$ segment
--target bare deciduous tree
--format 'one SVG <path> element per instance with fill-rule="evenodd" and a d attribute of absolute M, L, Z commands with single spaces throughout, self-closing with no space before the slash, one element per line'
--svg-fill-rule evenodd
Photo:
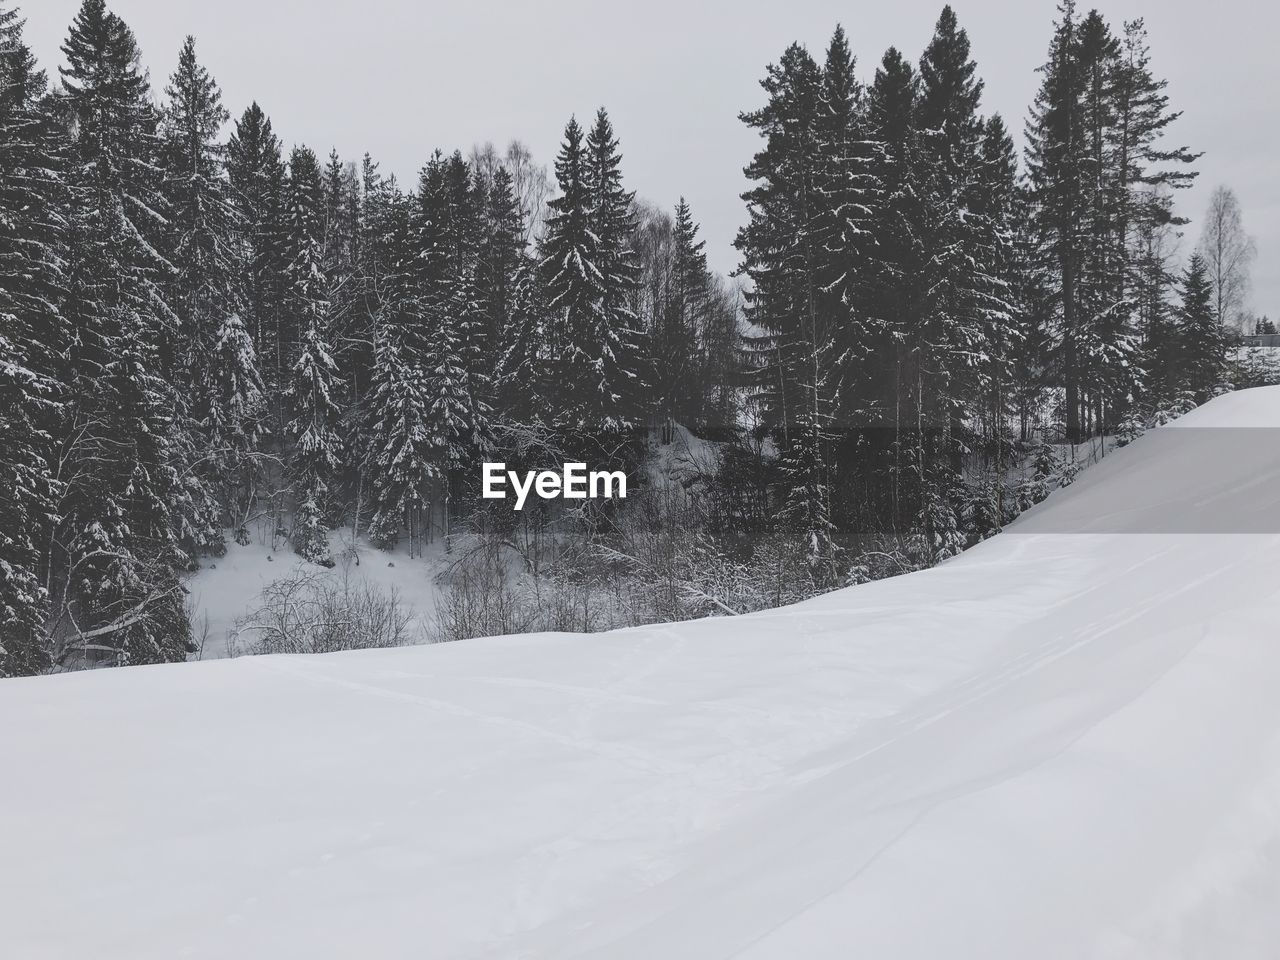
<path fill-rule="evenodd" d="M 526 243 L 531 244 L 540 236 L 546 213 L 546 202 L 552 195 L 553 187 L 547 166 L 536 164 L 529 148 L 519 140 L 511 140 L 504 154 L 500 154 L 492 142 L 473 145 L 468 161 L 476 175 L 490 183 L 498 168 L 505 168 L 512 179 L 512 189 L 518 204 L 524 225 Z"/>
<path fill-rule="evenodd" d="M 1208 265 L 1215 296 L 1215 309 L 1222 325 L 1247 333 L 1252 331 L 1243 329 L 1251 283 L 1250 269 L 1256 256 L 1256 242 L 1244 231 L 1239 200 L 1231 188 L 1219 185 L 1213 192 L 1200 238 L 1199 251 Z"/>

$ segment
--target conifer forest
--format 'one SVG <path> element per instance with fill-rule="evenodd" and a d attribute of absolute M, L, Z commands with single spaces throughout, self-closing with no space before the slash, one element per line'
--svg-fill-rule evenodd
<path fill-rule="evenodd" d="M 1184 144 L 1165 81 L 1154 71 L 1144 22 L 1113 23 L 1066 0 L 1044 29 L 1039 91 L 1022 118 L 988 113 L 965 27 L 946 6 L 926 47 L 860 62 L 838 25 L 823 51 L 788 45 L 741 96 L 741 121 L 755 136 L 732 277 L 710 270 L 694 195 L 666 210 L 633 193 L 609 110 L 566 118 L 557 155 L 538 159 L 524 146 L 425 145 L 417 174 L 399 179 L 377 160 L 284 140 L 267 102 L 225 103 L 215 75 L 236 65 L 204 63 L 195 37 L 174 52 L 148 51 L 158 82 L 144 70 L 134 32 L 100 0 L 82 0 L 55 65 L 38 63 L 24 40 L 22 10 L 0 4 L 0 677 L 192 658 L 198 646 L 186 582 L 237 544 L 266 543 L 322 573 L 340 564 L 336 530 L 403 562 L 432 551 L 439 598 L 428 633 L 437 640 L 547 629 L 585 630 L 750 611 L 933 565 L 992 535 L 1110 448 L 1223 392 L 1270 378 L 1236 342 L 1245 321 L 1213 244 L 1176 245 L 1203 230 L 1177 202 L 1207 144 Z M 510 502 L 481 496 L 481 463 L 528 471 L 573 462 L 627 473 L 627 500 Z M 394 602 L 371 595 L 343 608 L 390 630 L 343 628 L 311 649 L 404 639 Z"/>

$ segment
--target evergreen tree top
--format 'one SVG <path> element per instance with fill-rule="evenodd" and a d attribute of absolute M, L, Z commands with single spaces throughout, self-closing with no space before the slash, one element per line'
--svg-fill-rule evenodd
<path fill-rule="evenodd" d="M 91 96 L 124 104 L 145 102 L 149 91 L 149 80 L 140 66 L 140 54 L 133 31 L 117 16 L 106 9 L 104 0 L 84 0 L 60 49 L 67 60 L 67 66 L 58 68 L 68 95 L 81 112 L 92 108 L 84 99 Z"/>
<path fill-rule="evenodd" d="M 38 99 L 45 91 L 47 80 L 45 72 L 37 68 L 35 59 L 23 38 L 24 19 L 20 18 L 18 10 L 0 7 L 0 116 L 8 115 L 17 109 Z"/>
<path fill-rule="evenodd" d="M 842 118 L 850 116 L 856 108 L 860 92 L 860 88 L 855 76 L 856 60 L 851 51 L 843 27 L 838 24 L 828 47 L 822 74 L 821 100 L 824 111 Z"/>
<path fill-rule="evenodd" d="M 582 129 L 572 116 L 566 126 L 560 150 L 555 161 L 554 170 L 561 194 L 547 202 L 552 214 L 548 220 L 549 236 L 570 234 L 576 237 L 587 232 L 588 228 L 586 217 L 589 206 L 587 171 Z"/>
<path fill-rule="evenodd" d="M 167 114 L 170 123 L 177 128 L 175 132 L 190 144 L 210 145 L 215 141 L 223 125 L 229 118 L 229 114 L 222 104 L 221 91 L 207 69 L 197 62 L 194 37 L 188 34 L 180 52 L 178 66 L 165 90 L 169 103 Z"/>
<path fill-rule="evenodd" d="M 966 31 L 959 26 L 955 13 L 950 6 L 945 6 L 938 20 L 934 34 L 920 59 L 919 67 L 921 86 L 919 121 L 923 129 L 946 132 L 952 138 L 966 135 L 974 125 L 983 89 L 983 81 L 976 77 L 976 65 L 970 56 L 970 43 Z"/>
<path fill-rule="evenodd" d="M 905 144 L 914 125 L 919 85 L 919 78 L 913 66 L 896 47 L 889 47 L 876 71 L 867 99 L 868 121 L 880 140 L 891 145 Z"/>

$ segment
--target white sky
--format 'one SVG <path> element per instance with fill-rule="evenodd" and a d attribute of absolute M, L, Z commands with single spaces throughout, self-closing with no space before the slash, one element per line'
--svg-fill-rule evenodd
<path fill-rule="evenodd" d="M 791 40 L 803 41 L 819 62 L 834 24 L 843 21 L 865 81 L 891 43 L 916 59 L 928 39 L 942 0 L 650 0 L 625 4 L 600 0 L 496 0 L 442 3 L 437 0 L 217 0 L 109 0 L 109 6 L 133 27 L 157 89 L 172 71 L 184 34 L 196 34 L 198 55 L 219 81 L 233 116 L 256 97 L 287 145 L 298 141 L 354 160 L 366 150 L 403 180 L 412 177 L 431 151 L 519 137 L 547 164 L 552 160 L 565 121 L 572 112 L 586 119 L 602 104 L 608 107 L 623 147 L 626 182 L 643 197 L 669 207 L 684 193 L 701 223 L 712 265 L 726 272 L 738 263 L 731 243 L 744 214 L 742 171 L 757 141 L 735 117 L 762 102 L 758 80 Z M 1198 187 L 1179 195 L 1179 209 L 1193 220 L 1184 248 L 1192 246 L 1211 187 L 1226 182 L 1240 194 L 1247 229 L 1258 239 L 1254 305 L 1259 312 L 1280 315 L 1280 273 L 1273 265 L 1280 251 L 1280 180 L 1271 174 L 1280 145 L 1271 99 L 1280 87 L 1280 63 L 1272 44 L 1277 16 L 1255 0 L 1103 0 L 1098 5 L 1118 32 L 1124 18 L 1146 17 L 1157 72 L 1170 80 L 1169 95 L 1185 116 L 1172 127 L 1175 140 L 1205 152 Z M 967 30 L 987 89 L 983 108 L 1000 111 L 1019 134 L 1048 45 L 1057 0 L 960 0 L 953 5 Z M 26 0 L 27 38 L 52 78 L 62 58 L 58 49 L 80 0 Z"/>

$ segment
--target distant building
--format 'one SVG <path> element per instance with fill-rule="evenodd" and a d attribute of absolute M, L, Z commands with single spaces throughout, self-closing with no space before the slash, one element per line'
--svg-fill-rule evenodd
<path fill-rule="evenodd" d="M 1280 333 L 1270 333 L 1266 334 L 1255 334 L 1245 335 L 1241 337 L 1241 345 L 1245 347 L 1254 347 L 1275 348 L 1280 349 Z"/>

